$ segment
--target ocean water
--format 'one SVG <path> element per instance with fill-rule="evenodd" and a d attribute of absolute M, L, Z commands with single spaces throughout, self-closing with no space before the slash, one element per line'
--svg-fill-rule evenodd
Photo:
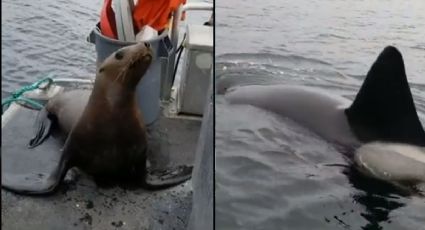
<path fill-rule="evenodd" d="M 253 84 L 279 84 L 312 86 L 350 99 L 354 98 L 369 68 L 385 46 L 394 45 L 400 50 L 404 58 L 408 78 L 421 122 L 425 123 L 425 2 L 418 0 L 411 1 L 391 0 L 383 1 L 309 0 L 292 1 L 282 0 L 256 1 L 232 1 L 216 0 L 216 150 L 216 229 L 425 229 L 425 199 L 419 194 L 410 194 L 397 187 L 361 176 L 351 169 L 350 159 L 346 153 L 308 129 L 289 119 L 255 107 L 240 105 L 229 106 L 222 94 L 229 87 Z"/>
<path fill-rule="evenodd" d="M 32 83 L 38 79 L 52 72 L 55 76 L 62 77 L 89 78 L 93 79 L 95 75 L 96 54 L 94 45 L 87 42 L 86 38 L 99 19 L 100 10 L 103 1 L 99 0 L 90 1 L 78 0 L 65 1 L 61 0 L 56 1 L 48 0 L 35 1 L 13 0 L 2 0 L 2 98 L 22 86 Z"/>

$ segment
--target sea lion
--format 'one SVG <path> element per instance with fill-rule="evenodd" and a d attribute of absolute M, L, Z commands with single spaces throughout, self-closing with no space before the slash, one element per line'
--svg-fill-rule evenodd
<path fill-rule="evenodd" d="M 307 87 L 277 85 L 269 86 L 252 85 L 229 89 L 225 96 L 228 101 L 233 104 L 248 104 L 269 110 L 292 119 L 306 126 L 326 139 L 351 148 L 356 148 L 366 143 L 374 142 L 411 145 L 417 148 L 425 147 L 425 133 L 418 116 L 406 76 L 402 54 L 394 47 L 388 46 L 380 54 L 369 71 L 360 89 L 353 102 L 338 95 L 329 95 L 323 92 Z M 398 171 L 388 172 L 396 179 L 402 181 L 407 174 L 411 178 L 422 177 L 425 181 L 425 175 L 417 173 L 421 170 L 413 170 L 418 167 L 406 167 L 404 172 Z M 379 161 L 371 160 L 368 168 L 386 168 L 379 165 Z M 411 161 L 413 159 L 399 156 L 399 160 Z M 365 160 L 373 158 L 362 157 L 361 165 L 365 164 Z M 399 150 L 390 152 L 392 155 L 401 154 Z M 388 152 L 388 148 L 383 151 L 381 147 L 379 153 Z M 360 151 L 365 156 L 364 151 L 371 148 L 365 148 Z M 425 164 L 425 162 L 417 161 L 418 164 Z M 381 163 L 386 164 L 387 160 Z"/>
<path fill-rule="evenodd" d="M 109 56 L 98 69 L 92 93 L 79 90 L 65 93 L 50 100 L 40 113 L 37 132 L 35 136 L 30 142 L 30 147 L 34 148 L 45 140 L 54 126 L 58 125 L 67 136 L 59 163 L 52 174 L 46 178 L 32 178 L 30 183 L 25 183 L 25 178 L 13 178 L 2 182 L 2 187 L 23 194 L 47 194 L 55 191 L 70 167 L 77 167 L 92 176 L 97 180 L 104 181 L 110 180 L 135 182 L 147 189 L 160 189 L 181 183 L 191 177 L 191 167 L 182 167 L 177 174 L 162 177 L 163 181 L 150 183 L 147 179 L 148 172 L 146 167 L 148 143 L 146 131 L 141 114 L 136 103 L 136 86 L 147 70 L 152 60 L 153 54 L 148 43 L 140 43 L 135 45 L 125 47 L 120 49 Z"/>

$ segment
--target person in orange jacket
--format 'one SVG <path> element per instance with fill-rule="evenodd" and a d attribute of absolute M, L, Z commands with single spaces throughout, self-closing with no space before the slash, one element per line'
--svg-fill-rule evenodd
<path fill-rule="evenodd" d="M 135 33 L 139 32 L 146 24 L 158 31 L 159 33 L 163 30 L 168 27 L 168 24 L 173 12 L 181 5 L 186 3 L 186 0 L 139 0 L 133 10 L 133 22 L 135 29 Z M 102 8 L 101 13 L 100 27 L 103 35 L 117 40 L 117 35 L 115 21 L 115 14 L 112 9 L 112 0 L 104 0 L 104 4 Z M 184 15 L 182 15 L 182 19 L 184 19 Z"/>
<path fill-rule="evenodd" d="M 138 0 L 138 1 L 133 11 L 133 21 L 137 31 L 139 31 L 144 27 L 142 26 L 148 25 L 153 28 L 159 32 L 163 30 L 168 27 L 169 20 L 172 16 L 172 12 L 176 10 L 181 5 L 186 3 L 186 0 Z"/>

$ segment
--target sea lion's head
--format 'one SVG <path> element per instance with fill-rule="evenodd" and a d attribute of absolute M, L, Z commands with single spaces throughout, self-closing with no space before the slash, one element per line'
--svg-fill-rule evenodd
<path fill-rule="evenodd" d="M 137 43 L 137 44 L 125 47 L 120 49 L 113 53 L 107 58 L 104 61 L 100 66 L 97 71 L 97 78 L 103 78 L 109 81 L 133 88 L 135 88 L 138 83 L 146 72 L 152 61 L 153 56 L 153 52 L 151 48 L 149 43 Z"/>

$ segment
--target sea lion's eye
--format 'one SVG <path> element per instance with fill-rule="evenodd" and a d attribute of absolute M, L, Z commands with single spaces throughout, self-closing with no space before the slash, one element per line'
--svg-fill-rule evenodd
<path fill-rule="evenodd" d="M 124 56 L 123 52 L 121 51 L 117 52 L 116 51 L 115 57 L 117 60 L 121 60 Z"/>
<path fill-rule="evenodd" d="M 100 68 L 99 71 L 99 73 L 102 73 L 104 70 L 104 68 Z"/>

